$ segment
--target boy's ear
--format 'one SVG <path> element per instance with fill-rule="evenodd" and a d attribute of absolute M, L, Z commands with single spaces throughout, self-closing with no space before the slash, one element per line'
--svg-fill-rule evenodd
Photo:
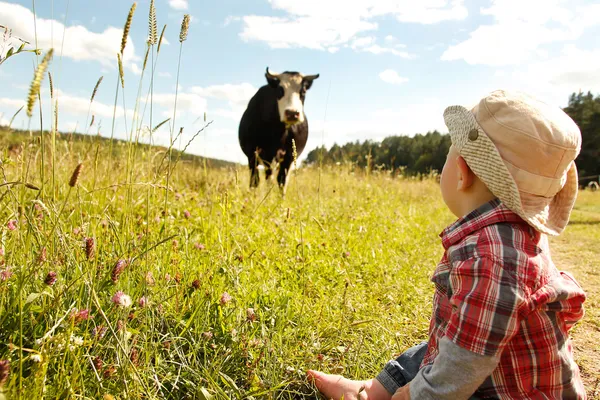
<path fill-rule="evenodd" d="M 462 156 L 458 156 L 456 160 L 457 166 L 457 171 L 458 177 L 457 181 L 458 183 L 457 190 L 465 190 L 469 188 L 473 185 L 474 181 L 474 174 Z"/>

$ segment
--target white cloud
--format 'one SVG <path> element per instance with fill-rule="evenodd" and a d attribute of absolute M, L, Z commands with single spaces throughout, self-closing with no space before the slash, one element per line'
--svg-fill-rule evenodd
<path fill-rule="evenodd" d="M 25 105 L 25 101 L 23 100 L 14 99 L 6 98 L 0 98 L 0 105 L 5 106 L 9 108 L 14 108 L 14 112 L 16 112 L 20 107 Z"/>
<path fill-rule="evenodd" d="M 188 0 L 169 0 L 169 6 L 174 9 L 179 10 L 187 10 L 188 8 Z"/>
<path fill-rule="evenodd" d="M 383 47 L 376 44 L 364 48 L 360 51 L 369 52 L 375 54 L 382 54 L 387 53 L 395 55 L 405 59 L 412 59 L 416 58 L 416 55 L 403 51 L 398 50 L 394 48 L 389 48 Z"/>
<path fill-rule="evenodd" d="M 365 37 L 360 37 L 354 40 L 350 46 L 354 50 L 362 52 L 368 52 L 374 54 L 383 54 L 387 53 L 391 54 L 407 59 L 412 59 L 416 57 L 416 55 L 403 51 L 398 50 L 398 48 L 407 47 L 402 44 L 397 44 L 392 47 L 383 47 L 375 43 L 377 39 L 372 36 L 367 36 Z M 385 40 L 387 42 L 393 41 L 395 40 L 392 36 L 392 40 L 387 39 L 391 36 L 387 36 Z"/>
<path fill-rule="evenodd" d="M 83 116 L 87 115 L 90 104 L 90 99 L 69 94 L 55 88 L 55 95 L 58 99 L 58 105 L 59 113 L 66 113 L 74 115 L 79 115 Z M 91 106 L 90 116 L 96 114 L 96 118 L 101 117 L 113 119 L 114 105 L 104 103 L 94 100 Z M 124 110 L 122 106 L 117 106 L 116 113 L 116 117 L 120 118 L 124 115 Z M 133 117 L 133 110 L 127 108 L 127 118 L 130 119 Z"/>
<path fill-rule="evenodd" d="M 123 28 L 108 27 L 101 33 L 92 32 L 83 26 L 77 25 L 65 28 L 63 24 L 55 20 L 45 19 L 37 17 L 36 22 L 38 47 L 44 50 L 54 47 L 58 49 L 61 47 L 62 39 L 64 32 L 64 44 L 61 55 L 78 61 L 89 60 L 97 61 L 106 66 L 114 66 L 116 62 L 116 54 L 120 49 Z M 20 5 L 0 1 L 0 20 L 2 24 L 13 30 L 13 34 L 31 43 L 35 43 L 34 15 L 29 9 Z M 138 59 L 135 55 L 135 47 L 130 36 L 124 54 L 124 62 L 127 67 L 130 62 Z M 60 54 L 55 51 L 55 55 Z"/>
<path fill-rule="evenodd" d="M 184 112 L 196 116 L 202 116 L 207 110 L 207 100 L 205 98 L 193 93 L 183 93 L 179 92 L 177 96 L 177 116 Z M 175 101 L 175 93 L 153 93 L 153 103 L 167 108 L 169 109 L 162 114 L 168 117 L 173 116 L 173 109 Z"/>
<path fill-rule="evenodd" d="M 332 118 L 325 122 L 316 119 L 311 122 L 311 134 L 314 138 L 310 140 L 310 146 L 316 147 L 321 145 L 322 140 L 324 146 L 329 147 L 335 143 L 341 144 L 358 140 L 362 141 L 366 139 L 379 140 L 392 135 L 407 135 L 411 136 L 417 133 L 423 134 L 429 131 L 437 130 L 441 132 L 448 132 L 443 120 L 443 113 L 445 106 L 438 98 L 432 98 L 405 104 L 398 104 L 393 107 L 378 110 L 368 113 L 366 118 L 355 120 L 342 119 L 338 120 Z M 311 151 L 308 147 L 305 152 Z"/>
<path fill-rule="evenodd" d="M 600 92 L 600 48 L 593 50 L 585 50 L 579 49 L 573 45 L 566 45 L 559 53 L 550 58 L 529 64 L 526 68 L 518 68 L 509 72 L 504 71 L 504 76 L 506 80 L 504 87 L 525 90 L 539 96 L 556 105 L 564 106 L 566 101 L 566 94 L 581 90 L 585 91 L 589 90 Z"/>
<path fill-rule="evenodd" d="M 228 101 L 230 105 L 245 107 L 252 96 L 256 93 L 257 89 L 249 83 L 242 83 L 240 84 L 230 84 L 214 85 L 204 88 L 195 86 L 190 88 L 190 92 L 203 96 Z"/>
<path fill-rule="evenodd" d="M 380 79 L 385 82 L 387 83 L 394 84 L 401 84 L 407 82 L 409 79 L 405 77 L 401 77 L 396 71 L 391 69 L 389 69 L 382 71 L 379 75 Z"/>
<path fill-rule="evenodd" d="M 260 41 L 265 42 L 272 48 L 296 48 L 301 47 L 318 50 L 324 50 L 331 47 L 337 47 L 348 42 L 359 33 L 376 29 L 377 24 L 359 20 L 360 19 L 346 20 L 340 19 L 336 20 L 313 17 L 285 18 L 252 15 L 243 17 L 244 28 L 239 36 L 245 41 Z"/>
<path fill-rule="evenodd" d="M 489 8 L 481 8 L 481 14 L 492 16 L 495 20 L 494 24 L 481 26 L 471 33 L 468 39 L 456 45 L 451 46 L 442 54 L 442 60 L 463 60 L 470 64 L 480 64 L 496 66 L 516 65 L 540 57 L 544 57 L 546 50 L 540 47 L 551 43 L 571 41 L 580 37 L 586 28 L 600 22 L 600 4 L 580 6 L 569 3 L 565 0 L 494 0 Z"/>
<path fill-rule="evenodd" d="M 467 17 L 467 10 L 463 4 L 464 0 L 424 0 L 417 2 L 410 0 L 365 0 L 352 2 L 345 0 L 302 0 L 269 0 L 273 8 L 288 13 L 283 17 L 250 15 L 242 17 L 243 27 L 240 37 L 245 41 L 259 41 L 267 43 L 271 48 L 304 48 L 324 50 L 350 44 L 354 40 L 365 41 L 370 39 L 357 37 L 366 32 L 377 30 L 378 25 L 372 20 L 377 17 L 391 16 L 402 22 L 430 24 L 448 20 L 461 20 Z M 373 47 L 371 52 L 377 54 L 385 52 L 401 56 L 407 55 L 395 49 L 388 49 L 384 51 L 382 47 Z M 225 21 L 225 25 L 235 21 L 235 17 L 228 17 Z M 360 43 L 355 49 L 366 49 L 366 43 Z"/>

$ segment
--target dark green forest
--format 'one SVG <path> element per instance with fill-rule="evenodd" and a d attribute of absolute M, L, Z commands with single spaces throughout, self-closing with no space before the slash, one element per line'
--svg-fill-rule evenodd
<path fill-rule="evenodd" d="M 351 163 L 359 167 L 381 168 L 396 170 L 400 169 L 410 175 L 425 174 L 435 171 L 441 172 L 450 143 L 449 135 L 434 131 L 423 134 L 417 134 L 412 137 L 398 135 L 389 137 L 380 142 L 367 140 L 362 143 L 358 141 L 347 143 L 343 145 L 334 144 L 329 150 L 324 147 L 317 148 L 308 153 L 305 163 L 310 164 L 322 162 L 324 164 Z M 580 92 L 570 95 L 567 107 L 563 110 L 579 125 L 582 135 L 582 148 L 581 153 L 576 161 L 581 179 L 581 184 L 584 185 L 591 180 L 597 180 L 600 172 L 600 95 L 595 97 L 591 92 Z"/>

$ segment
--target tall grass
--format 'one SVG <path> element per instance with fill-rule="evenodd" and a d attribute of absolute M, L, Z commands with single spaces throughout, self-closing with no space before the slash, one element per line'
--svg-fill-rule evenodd
<path fill-rule="evenodd" d="M 170 128 L 170 146 L 166 149 L 142 145 L 139 139 L 146 129 L 153 134 L 153 78 L 164 30 L 158 39 L 153 1 L 149 11 L 149 36 L 132 117 L 122 116 L 129 142 L 113 140 L 119 117 L 116 112 L 121 89 L 122 108 L 126 111 L 124 51 L 136 8 L 134 3 L 127 16 L 117 64 L 119 68 L 110 140 L 82 140 L 59 133 L 56 119 L 52 125 L 52 143 L 5 131 L 19 146 L 4 146 L 0 168 L 0 338 L 0 384 L 3 395 L 11 399 L 64 398 L 279 398 L 315 398 L 314 389 L 305 381 L 303 371 L 309 367 L 341 372 L 360 379 L 373 376 L 392 355 L 426 336 L 431 289 L 427 276 L 440 254 L 437 233 L 451 219 L 439 198 L 436 181 L 395 177 L 381 170 L 366 175 L 351 168 L 300 168 L 290 175 L 290 192 L 284 199 L 268 184 L 249 192 L 245 166 L 217 170 L 173 156 L 176 139 L 176 100 Z M 49 51 L 36 70 L 26 110 L 31 117 L 40 85 L 51 56 Z M 182 47 L 188 35 L 189 17 L 183 18 L 177 72 L 183 64 Z M 139 96 L 148 83 L 149 103 Z M 52 193 L 36 190 L 51 181 Z M 57 119 L 61 99 L 52 99 Z M 90 110 L 100 83 L 99 79 L 90 99 Z M 38 156 L 51 149 L 52 158 Z"/>

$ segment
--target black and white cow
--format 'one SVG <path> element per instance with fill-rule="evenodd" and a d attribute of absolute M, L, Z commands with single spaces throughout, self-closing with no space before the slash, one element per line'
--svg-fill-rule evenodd
<path fill-rule="evenodd" d="M 280 74 L 271 73 L 267 67 L 265 74 L 268 84 L 261 87 L 251 99 L 241 119 L 239 129 L 239 141 L 242 150 L 248 158 L 248 163 L 250 171 L 250 187 L 257 187 L 259 183 L 258 165 L 263 163 L 266 173 L 266 179 L 269 179 L 273 171 L 274 161 L 280 162 L 277 178 L 278 185 L 285 191 L 286 177 L 293 160 L 293 151 L 292 138 L 295 143 L 297 156 L 301 154 L 306 144 L 308 136 L 308 124 L 304 111 L 304 103 L 307 90 L 311 87 L 314 80 L 318 78 L 320 74 L 304 76 L 297 72 L 286 71 Z"/>

